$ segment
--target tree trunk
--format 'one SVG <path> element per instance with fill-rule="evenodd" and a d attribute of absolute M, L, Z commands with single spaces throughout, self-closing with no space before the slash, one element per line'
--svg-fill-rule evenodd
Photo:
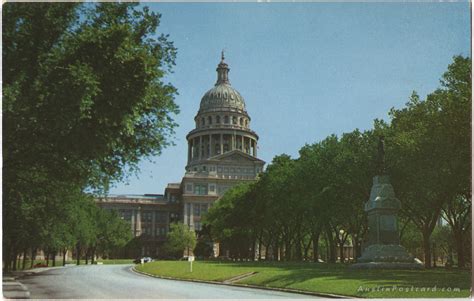
<path fill-rule="evenodd" d="M 23 257 L 22 268 L 23 271 L 26 267 L 26 261 L 27 253 L 27 249 L 25 249 L 23 253 Z"/>
<path fill-rule="evenodd" d="M 465 266 L 465 258 L 464 247 L 464 243 L 461 231 L 463 230 L 459 229 L 460 230 L 456 231 L 455 232 L 454 238 L 455 236 L 456 249 L 458 260 L 458 267 L 460 268 L 464 268 Z"/>
<path fill-rule="evenodd" d="M 250 250 L 251 248 L 251 254 L 249 254 L 249 259 L 252 261 L 256 260 L 255 259 L 256 242 L 256 238 L 255 237 L 252 241 L 252 244 Z"/>
<path fill-rule="evenodd" d="M 50 253 L 49 252 L 45 252 L 46 260 L 46 264 L 49 268 L 49 266 Z"/>
<path fill-rule="evenodd" d="M 33 268 L 35 259 L 36 259 L 36 249 L 34 248 L 32 248 L 31 253 L 31 259 L 30 268 Z"/>
<path fill-rule="evenodd" d="M 79 243 L 78 243 L 76 247 L 76 264 L 79 265 L 80 265 L 80 251 L 81 251 Z"/>
<path fill-rule="evenodd" d="M 290 239 L 286 239 L 285 242 L 285 259 L 286 261 L 290 261 L 291 259 L 291 254 L 292 254 L 291 250 L 291 246 Z"/>
<path fill-rule="evenodd" d="M 92 248 L 91 255 L 91 264 L 94 264 L 94 258 L 95 252 L 95 248 Z"/>
<path fill-rule="evenodd" d="M 336 261 L 336 254 L 335 241 L 332 235 L 332 232 L 329 227 L 326 230 L 326 236 L 328 240 L 329 258 L 328 262 L 329 261 L 331 263 L 335 263 Z"/>
<path fill-rule="evenodd" d="M 312 238 L 313 250 L 313 260 L 314 262 L 318 262 L 319 256 L 319 243 L 320 231 L 316 232 L 313 232 Z"/>
<path fill-rule="evenodd" d="M 258 261 L 261 261 L 262 259 L 262 244 L 261 240 L 259 240 L 258 245 Z"/>
<path fill-rule="evenodd" d="M 66 264 L 66 256 L 67 248 L 64 248 L 63 251 L 63 264 L 61 265 L 65 266 Z"/>
<path fill-rule="evenodd" d="M 16 251 L 16 249 L 13 254 L 12 261 L 13 267 L 13 271 L 16 271 L 17 269 L 17 259 L 18 255 Z"/>
<path fill-rule="evenodd" d="M 279 241 L 275 240 L 273 250 L 272 249 L 273 253 L 273 260 L 278 261 L 279 259 L 279 247 L 280 247 L 278 242 Z"/>
<path fill-rule="evenodd" d="M 56 265 L 56 256 L 57 252 L 55 251 L 53 251 L 51 255 L 52 255 L 52 266 L 55 267 Z"/>
<path fill-rule="evenodd" d="M 308 243 L 305 245 L 304 246 L 304 250 L 303 259 L 305 260 L 309 260 L 309 256 L 308 255 L 310 247 L 311 247 L 312 241 L 311 239 L 308 239 Z"/>
<path fill-rule="evenodd" d="M 341 240 L 339 244 L 340 262 L 343 263 L 344 263 L 345 258 L 344 257 L 344 241 Z"/>
<path fill-rule="evenodd" d="M 21 268 L 23 271 L 26 267 L 26 252 L 29 250 L 25 249 L 23 251 L 23 262 L 21 264 Z"/>
<path fill-rule="evenodd" d="M 3 256 L 2 258 L 5 263 L 4 270 L 4 272 L 9 272 L 11 269 L 11 258 L 10 254 L 11 250 L 9 247 L 5 246 L 5 241 L 4 243 L 4 251 L 2 255 Z"/>
<path fill-rule="evenodd" d="M 431 249 L 430 238 L 431 232 L 429 232 L 426 230 L 424 231 L 423 232 L 423 246 L 424 252 L 425 268 L 431 268 Z"/>
<path fill-rule="evenodd" d="M 294 259 L 298 260 L 296 261 L 301 261 L 302 259 L 302 246 L 301 248 L 302 241 L 301 236 L 299 233 L 296 238 L 295 245 L 295 250 Z"/>

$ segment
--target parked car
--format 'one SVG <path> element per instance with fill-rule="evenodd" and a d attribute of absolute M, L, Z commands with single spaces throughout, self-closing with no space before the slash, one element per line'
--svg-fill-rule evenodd
<path fill-rule="evenodd" d="M 133 261 L 136 264 L 138 264 L 142 262 L 143 259 L 143 263 L 146 263 L 154 261 L 151 257 L 140 257 L 142 258 L 138 258 Z"/>

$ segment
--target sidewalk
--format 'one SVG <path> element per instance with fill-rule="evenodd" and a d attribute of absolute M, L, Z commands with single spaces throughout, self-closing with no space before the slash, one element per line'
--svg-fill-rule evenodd
<path fill-rule="evenodd" d="M 27 287 L 18 280 L 23 276 L 32 275 L 52 269 L 63 268 L 62 265 L 57 267 L 38 268 L 20 271 L 13 271 L 3 276 L 2 280 L 3 297 L 9 299 L 30 299 L 30 293 Z"/>
<path fill-rule="evenodd" d="M 27 287 L 23 284 L 17 281 L 16 281 L 10 277 L 4 277 L 2 285 L 4 298 L 11 299 L 29 299 L 30 297 L 30 293 Z M 5 278 L 9 278 L 10 279 L 5 279 Z"/>

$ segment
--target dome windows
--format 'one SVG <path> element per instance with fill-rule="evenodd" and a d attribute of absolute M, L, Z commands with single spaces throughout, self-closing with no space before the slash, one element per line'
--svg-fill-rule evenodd
<path fill-rule="evenodd" d="M 208 116 L 208 124 L 211 125 L 212 125 L 212 116 Z"/>
<path fill-rule="evenodd" d="M 229 124 L 229 116 L 225 115 L 227 116 L 224 116 L 224 124 Z"/>

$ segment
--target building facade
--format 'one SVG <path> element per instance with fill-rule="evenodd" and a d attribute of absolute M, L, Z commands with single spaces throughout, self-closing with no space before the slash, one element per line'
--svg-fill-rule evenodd
<path fill-rule="evenodd" d="M 160 252 L 160 247 L 165 240 L 170 223 L 177 220 L 181 221 L 192 229 L 198 231 L 202 229 L 201 218 L 209 209 L 229 188 L 243 182 L 251 182 L 256 180 L 258 175 L 263 169 L 265 162 L 257 158 L 258 135 L 250 127 L 251 118 L 247 112 L 244 99 L 238 91 L 231 86 L 229 79 L 229 68 L 222 53 L 221 60 L 217 67 L 217 80 L 214 86 L 204 94 L 201 100 L 199 109 L 195 117 L 195 128 L 187 134 L 188 149 L 187 164 L 185 168 L 185 173 L 180 183 L 168 184 L 164 195 L 120 196 L 113 196 L 97 199 L 97 203 L 103 208 L 117 210 L 122 217 L 131 222 L 131 230 L 135 237 L 141 237 L 149 243 L 142 246 L 141 255 L 157 256 Z"/>

